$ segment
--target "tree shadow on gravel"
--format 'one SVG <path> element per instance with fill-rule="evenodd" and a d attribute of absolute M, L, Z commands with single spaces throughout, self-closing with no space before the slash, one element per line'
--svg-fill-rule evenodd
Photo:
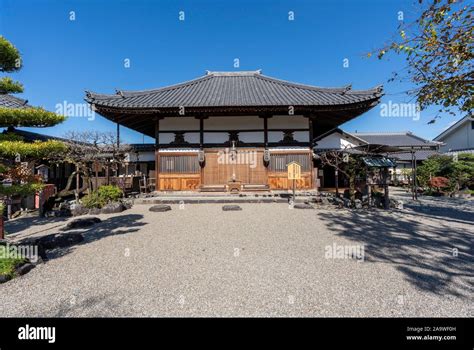
<path fill-rule="evenodd" d="M 143 215 L 137 214 L 129 214 L 125 215 L 110 217 L 86 229 L 67 229 L 63 228 L 62 231 L 67 234 L 81 233 L 85 239 L 81 243 L 65 248 L 60 248 L 48 251 L 48 259 L 51 260 L 66 255 L 78 246 L 91 243 L 110 236 L 123 235 L 139 231 L 142 226 L 147 224 L 139 221 L 143 219 Z"/>
<path fill-rule="evenodd" d="M 348 211 L 318 213 L 319 218 L 335 234 L 356 242 L 365 246 L 365 261 L 370 262 L 388 263 L 404 274 L 406 280 L 418 289 L 439 295 L 445 296 L 449 295 L 464 298 L 471 298 L 474 285 L 474 225 L 466 224 L 471 229 L 442 225 L 442 219 L 428 223 L 421 223 L 418 213 L 397 212 L 385 213 Z M 457 249 L 457 256 L 453 249 Z"/>
<path fill-rule="evenodd" d="M 474 223 L 474 210 L 464 210 L 458 207 L 427 206 L 423 206 L 406 204 L 405 207 L 410 209 L 414 211 L 417 215 L 423 215 L 428 217 L 432 217 L 436 219 L 440 219 L 445 221 L 449 221 L 463 223 Z"/>
<path fill-rule="evenodd" d="M 43 225 L 48 224 L 54 224 L 61 225 L 66 221 L 70 219 L 70 217 L 61 217 L 47 218 L 41 217 L 37 215 L 33 215 L 29 216 L 21 217 L 11 220 L 5 221 L 5 230 L 8 232 L 7 237 L 12 234 L 19 233 L 33 226 L 37 226 L 37 230 L 30 235 L 40 233 L 45 230 Z"/>

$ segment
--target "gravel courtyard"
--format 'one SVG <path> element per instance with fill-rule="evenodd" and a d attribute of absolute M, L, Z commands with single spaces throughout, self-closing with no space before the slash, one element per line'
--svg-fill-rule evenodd
<path fill-rule="evenodd" d="M 26 275 L 0 285 L 0 315 L 7 316 L 257 316 L 438 316 L 459 317 L 474 316 L 474 252 L 474 213 L 469 206 L 451 208 L 453 215 L 434 209 L 426 210 L 412 206 L 401 211 L 377 212 L 320 209 L 310 210 L 289 209 L 287 204 L 241 204 L 242 211 L 224 212 L 219 204 L 174 205 L 171 211 L 160 213 L 148 212 L 148 205 L 137 205 L 121 214 L 99 215 L 103 222 L 83 231 L 86 240 L 81 244 L 51 253 L 48 263 L 39 265 Z M 34 219 L 27 229 L 33 232 L 52 233 L 60 231 L 67 221 L 49 218 L 48 224 Z M 363 246 L 363 257 L 328 256 L 328 248 Z"/>

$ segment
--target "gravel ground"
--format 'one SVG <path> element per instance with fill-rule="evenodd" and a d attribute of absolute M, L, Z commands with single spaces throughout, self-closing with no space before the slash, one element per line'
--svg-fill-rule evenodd
<path fill-rule="evenodd" d="M 52 252 L 50 261 L 38 266 L 26 275 L 0 285 L 0 316 L 7 316 L 256 316 L 423 316 L 472 317 L 474 313 L 473 293 L 474 289 L 473 255 L 474 217 L 471 205 L 462 207 L 463 216 L 450 216 L 449 212 L 437 210 L 429 211 L 415 207 L 393 212 L 375 212 L 319 209 L 313 210 L 290 210 L 286 204 L 241 204 L 242 211 L 222 212 L 222 205 L 212 204 L 173 206 L 173 210 L 162 213 L 150 213 L 147 205 L 137 205 L 121 214 L 99 215 L 103 222 L 84 232 L 85 243 L 63 250 Z M 328 247 L 345 247 L 354 246 L 363 247 L 364 256 L 333 258 L 327 256 Z M 39 219 L 21 234 L 58 232 L 67 221 L 46 225 Z"/>

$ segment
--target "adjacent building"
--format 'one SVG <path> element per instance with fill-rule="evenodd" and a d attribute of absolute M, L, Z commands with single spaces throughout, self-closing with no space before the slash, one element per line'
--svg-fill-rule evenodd
<path fill-rule="evenodd" d="M 471 115 L 467 115 L 454 124 L 450 127 L 434 138 L 434 141 L 442 142 L 444 144 L 440 147 L 440 151 L 444 153 L 474 153 L 474 117 Z"/>
<path fill-rule="evenodd" d="M 407 182 L 408 178 L 406 170 L 410 170 L 417 164 L 419 164 L 431 156 L 439 153 L 439 149 L 442 145 L 440 142 L 427 140 L 410 132 L 380 132 L 350 133 L 337 128 L 315 138 L 314 142 L 315 144 L 314 149 L 316 153 L 321 152 L 335 150 L 341 150 L 353 148 L 358 148 L 376 150 L 379 146 L 381 150 L 387 149 L 391 151 L 385 154 L 396 161 L 396 168 L 392 170 L 392 179 Z M 334 169 L 330 167 L 322 167 L 319 172 L 319 180 L 322 188 L 328 188 L 335 187 L 335 182 Z M 340 177 L 338 185 L 342 187 L 346 186 L 344 177 Z"/>

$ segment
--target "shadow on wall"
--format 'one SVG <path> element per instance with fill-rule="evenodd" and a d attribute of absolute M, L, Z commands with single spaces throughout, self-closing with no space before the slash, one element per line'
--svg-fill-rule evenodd
<path fill-rule="evenodd" d="M 376 262 L 389 263 L 404 275 L 406 280 L 417 288 L 423 291 L 445 296 L 449 295 L 464 298 L 472 298 L 472 291 L 474 287 L 474 225 L 467 223 L 472 229 L 453 227 L 446 227 L 436 222 L 426 223 L 420 222 L 420 215 L 416 213 L 393 213 L 383 214 L 379 212 L 366 213 L 352 211 L 343 213 L 333 212 L 318 213 L 319 219 L 324 222 L 330 230 L 338 235 L 365 245 L 365 261 L 369 263 Z M 442 219 L 431 216 L 431 219 Z M 453 249 L 457 249 L 457 255 Z"/>

